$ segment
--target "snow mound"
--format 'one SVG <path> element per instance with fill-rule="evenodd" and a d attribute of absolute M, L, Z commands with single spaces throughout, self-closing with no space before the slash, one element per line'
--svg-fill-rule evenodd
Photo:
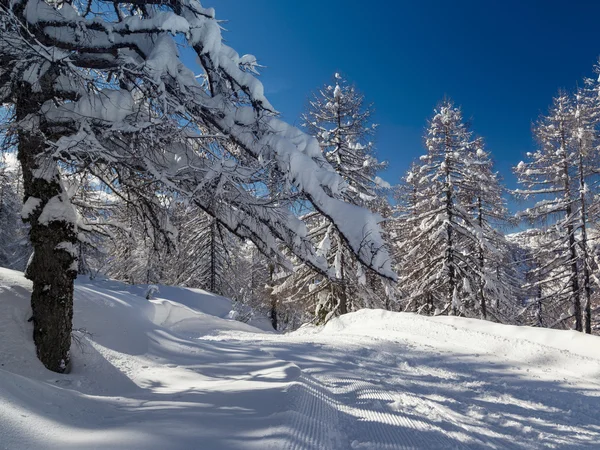
<path fill-rule="evenodd" d="M 477 353 L 492 355 L 500 355 L 507 360 L 546 366 L 570 372 L 582 377 L 600 379 L 600 338 L 570 330 L 561 330 L 500 324 L 482 320 L 448 316 L 429 317 L 410 313 L 402 313 L 379 310 L 365 309 L 333 319 L 317 332 L 324 335 L 342 334 L 359 335 L 416 342 L 433 345 L 437 348 L 454 352 Z M 303 333 L 315 333 L 314 329 Z"/>

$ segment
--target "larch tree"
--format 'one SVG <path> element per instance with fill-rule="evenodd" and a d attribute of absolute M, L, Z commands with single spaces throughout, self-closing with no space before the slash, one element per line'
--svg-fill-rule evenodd
<path fill-rule="evenodd" d="M 585 78 L 583 87 L 577 90 L 574 97 L 573 125 L 574 163 L 576 167 L 578 206 L 579 217 L 576 231 L 580 250 L 583 304 L 583 328 L 586 333 L 591 334 L 592 322 L 592 312 L 591 308 L 593 288 L 592 289 L 593 279 L 592 273 L 597 267 L 591 249 L 589 236 L 590 220 L 589 216 L 590 210 L 595 211 L 598 205 L 595 197 L 598 169 L 600 162 L 598 151 L 600 142 L 598 132 L 598 127 L 600 123 L 600 87 L 597 81 Z M 596 71 L 600 73 L 600 68 L 596 65 Z"/>
<path fill-rule="evenodd" d="M 469 281 L 472 275 L 479 272 L 477 261 L 474 254 L 464 255 L 460 248 L 465 246 L 465 239 L 475 246 L 477 241 L 470 230 L 472 222 L 470 215 L 459 203 L 459 194 L 469 187 L 466 170 L 469 160 L 469 148 L 472 144 L 472 136 L 463 120 L 462 113 L 451 101 L 445 100 L 439 105 L 429 123 L 425 137 L 427 152 L 422 158 L 418 176 L 420 185 L 428 187 L 416 193 L 417 199 L 415 205 L 427 204 L 424 210 L 408 218 L 418 231 L 410 241 L 406 241 L 401 249 L 404 264 L 411 269 L 403 273 L 403 282 L 408 295 L 407 299 L 410 303 L 413 297 L 425 297 L 430 310 L 434 308 L 440 313 L 458 314 L 463 311 L 461 289 L 471 292 Z"/>
<path fill-rule="evenodd" d="M 398 255 L 405 310 L 437 314 L 443 313 L 488 316 L 490 300 L 495 308 L 505 296 L 507 279 L 500 269 L 504 264 L 502 257 L 504 253 L 502 235 L 495 229 L 495 222 L 504 220 L 506 210 L 500 182 L 493 168 L 489 153 L 484 150 L 482 140 L 474 138 L 463 118 L 461 110 L 448 99 L 439 105 L 429 123 L 425 137 L 427 152 L 409 171 L 400 190 L 398 229 L 399 242 Z"/>
<path fill-rule="evenodd" d="M 0 0 L 0 102 L 15 112 L 8 122 L 21 163 L 25 201 L 22 215 L 29 224 L 34 253 L 25 274 L 33 281 L 32 303 L 33 335 L 38 357 L 47 368 L 61 373 L 69 369 L 73 305 L 73 282 L 78 269 L 79 217 L 64 181 L 65 174 L 88 172 L 107 190 L 120 195 L 171 242 L 173 229 L 162 211 L 161 197 L 170 195 L 185 199 L 215 218 L 223 226 L 239 236 L 251 239 L 260 251 L 269 255 L 278 255 L 282 244 L 320 271 L 327 272 L 327 259 L 318 256 L 306 233 L 306 226 L 290 213 L 289 206 L 299 193 L 332 223 L 343 243 L 365 266 L 393 279 L 377 218 L 367 210 L 345 201 L 347 184 L 324 157 L 317 140 L 280 121 L 256 76 L 256 58 L 240 55 L 223 43 L 214 10 L 194 0 L 141 0 L 134 2 L 94 1 L 54 2 L 39 0 Z M 280 174 L 277 193 L 269 190 L 266 181 L 260 193 L 245 186 L 256 185 L 256 165 L 271 173 Z M 214 144 L 224 140 L 234 143 L 240 155 L 208 157 Z M 203 73 L 196 74 L 182 62 L 181 52 L 194 53 Z"/>
<path fill-rule="evenodd" d="M 420 271 L 413 271 L 414 267 L 407 258 L 410 251 L 415 245 L 426 246 L 423 240 L 427 239 L 428 235 L 421 235 L 421 215 L 429 210 L 431 206 L 429 199 L 434 198 L 434 194 L 431 190 L 436 186 L 428 184 L 426 178 L 421 176 L 421 161 L 413 161 L 409 169 L 401 179 L 400 184 L 396 186 L 394 194 L 396 202 L 392 224 L 391 240 L 396 270 L 402 282 L 398 283 L 397 290 L 400 297 L 403 311 L 422 313 L 429 315 L 434 314 L 435 309 L 433 301 L 433 293 L 426 288 L 417 292 L 411 291 L 412 287 L 417 281 L 420 276 Z"/>
<path fill-rule="evenodd" d="M 482 138 L 477 138 L 469 148 L 470 164 L 465 174 L 468 181 L 468 189 L 464 189 L 461 195 L 462 204 L 471 215 L 474 221 L 475 233 L 477 240 L 476 248 L 469 250 L 476 252 L 479 265 L 480 277 L 477 287 L 477 300 L 480 317 L 487 320 L 489 313 L 498 321 L 504 322 L 509 321 L 515 310 L 515 292 L 517 288 L 509 245 L 502 232 L 502 228 L 509 225 L 509 214 L 504 195 L 506 191 L 494 167 L 491 155 L 485 148 L 485 144 Z"/>
<path fill-rule="evenodd" d="M 343 197 L 348 203 L 361 207 L 375 209 L 375 202 L 381 190 L 389 187 L 376 173 L 386 166 L 375 158 L 372 139 L 376 126 L 371 120 L 372 108 L 364 103 L 364 96 L 337 72 L 331 84 L 326 85 L 311 96 L 307 110 L 303 115 L 303 123 L 308 133 L 316 137 L 319 143 L 325 163 L 329 164 L 342 178 L 348 186 Z M 367 284 L 367 272 L 374 269 L 363 264 L 354 253 L 336 227 L 332 226 L 330 218 L 318 211 L 304 215 L 312 225 L 310 232 L 313 241 L 318 243 L 318 253 L 327 260 L 332 268 L 331 279 L 311 272 L 309 265 L 298 269 L 286 280 L 284 288 L 276 288 L 276 293 L 286 291 L 297 300 L 305 304 L 315 303 L 315 317 L 318 322 L 325 322 L 335 315 L 340 315 L 368 305 L 376 295 L 369 286 L 378 283 L 373 279 Z M 386 265 L 391 263 L 386 255 Z"/>
<path fill-rule="evenodd" d="M 197 209 L 181 206 L 178 230 L 178 243 L 175 257 L 171 258 L 171 274 L 168 280 L 170 284 L 180 285 L 203 289 L 219 295 L 225 296 L 231 293 L 230 285 L 231 269 L 234 247 L 237 243 L 231 235 L 216 219 Z"/>
<path fill-rule="evenodd" d="M 133 193 L 125 189 L 117 195 L 104 195 L 105 201 L 103 207 L 87 208 L 89 215 L 100 215 L 105 219 L 98 228 L 105 229 L 107 237 L 104 244 L 107 250 L 108 259 L 105 272 L 108 276 L 133 284 L 139 283 L 152 284 L 168 282 L 168 270 L 172 265 L 179 237 L 178 230 L 171 221 L 170 207 L 173 202 L 152 192 L 152 186 L 140 187 L 133 177 L 128 180 L 129 185 L 135 185 L 136 189 Z M 73 204 L 80 206 L 76 198 Z M 140 209 L 139 204 L 145 205 Z M 94 192 L 98 195 L 98 188 Z"/>
<path fill-rule="evenodd" d="M 553 244 L 554 237 L 554 230 L 546 230 L 535 227 L 512 234 L 508 237 L 513 247 L 514 261 L 522 280 L 519 296 L 521 308 L 516 317 L 516 322 L 539 327 L 547 327 L 556 322 L 564 313 L 564 305 L 561 301 L 557 301 L 551 296 L 544 296 L 550 290 L 545 287 L 543 282 L 544 272 L 541 270 L 549 261 L 553 254 L 545 249 Z"/>
<path fill-rule="evenodd" d="M 565 93 L 560 93 L 554 100 L 548 114 L 540 118 L 533 131 L 538 143 L 538 150 L 527 154 L 528 159 L 519 163 L 514 169 L 519 181 L 525 187 L 516 191 L 517 195 L 525 198 L 534 197 L 539 199 L 535 205 L 522 212 L 521 216 L 531 222 L 546 226 L 547 230 L 542 243 L 536 250 L 542 254 L 536 257 L 544 263 L 534 269 L 535 273 L 531 277 L 542 291 L 541 301 L 545 300 L 561 304 L 564 311 L 551 327 L 573 318 L 576 331 L 583 331 L 583 320 L 581 300 L 581 273 L 582 263 L 578 249 L 577 234 L 580 227 L 580 190 L 585 189 L 579 186 L 577 139 L 573 132 L 575 128 L 575 117 L 572 99 Z"/>

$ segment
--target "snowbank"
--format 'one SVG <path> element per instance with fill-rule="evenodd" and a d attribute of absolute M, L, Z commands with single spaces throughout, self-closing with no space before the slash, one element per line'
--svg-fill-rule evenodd
<path fill-rule="evenodd" d="M 390 340 L 397 339 L 431 345 L 439 349 L 472 354 L 477 353 L 500 356 L 508 361 L 515 361 L 567 371 L 582 377 L 594 378 L 600 381 L 600 338 L 570 330 L 559 330 L 522 326 L 505 325 L 482 320 L 447 316 L 430 317 L 414 314 L 366 309 L 331 320 L 320 332 L 324 334 L 339 334 L 362 335 L 383 338 Z"/>

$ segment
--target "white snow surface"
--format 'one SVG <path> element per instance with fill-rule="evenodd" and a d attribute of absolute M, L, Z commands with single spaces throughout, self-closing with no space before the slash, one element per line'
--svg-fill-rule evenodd
<path fill-rule="evenodd" d="M 76 281 L 74 323 L 78 342 L 72 345 L 73 371 L 62 376 L 45 370 L 36 358 L 31 333 L 29 298 L 31 286 L 21 273 L 0 268 L 0 448 L 13 449 L 315 449 L 586 448 L 597 448 L 600 441 L 600 338 L 574 332 L 507 326 L 469 319 L 442 317 L 434 318 L 376 310 L 363 310 L 335 319 L 323 328 L 307 327 L 285 335 L 269 332 L 268 320 L 256 321 L 258 328 L 228 319 L 231 301 L 200 290 L 162 286 L 151 301 L 144 298 L 149 286 L 131 286 L 111 280 Z"/>

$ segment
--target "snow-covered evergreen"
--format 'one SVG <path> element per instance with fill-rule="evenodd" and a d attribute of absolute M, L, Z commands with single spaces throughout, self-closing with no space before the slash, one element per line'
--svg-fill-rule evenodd
<path fill-rule="evenodd" d="M 232 251 L 235 251 L 233 236 L 213 218 L 201 211 L 196 211 L 185 208 L 181 213 L 182 222 L 178 231 L 179 239 L 177 251 L 178 255 L 177 262 L 174 266 L 176 276 L 170 284 L 198 287 L 220 295 L 227 295 L 230 291 L 228 287 L 231 268 Z"/>
<path fill-rule="evenodd" d="M 399 269 L 401 273 L 401 290 L 406 310 L 435 314 L 443 313 L 488 316 L 501 320 L 512 303 L 507 256 L 507 247 L 497 226 L 506 220 L 507 212 L 500 182 L 494 170 L 489 153 L 484 150 L 482 138 L 474 138 L 463 118 L 461 110 L 448 100 L 444 100 L 437 109 L 427 128 L 425 139 L 427 152 L 409 171 L 399 192 L 397 231 Z"/>
<path fill-rule="evenodd" d="M 348 187 L 344 195 L 345 200 L 357 206 L 362 206 L 375 210 L 377 201 L 388 186 L 376 173 L 386 166 L 376 159 L 372 140 L 376 125 L 371 121 L 372 107 L 364 104 L 364 96 L 337 72 L 330 83 L 312 95 L 308 109 L 303 116 L 304 125 L 309 133 L 318 139 L 324 158 L 344 180 Z M 380 296 L 386 292 L 375 287 L 383 283 L 373 272 L 373 266 L 366 265 L 357 258 L 347 240 L 331 222 L 331 217 L 319 211 L 311 211 L 304 216 L 309 226 L 309 234 L 312 240 L 317 243 L 317 254 L 327 260 L 332 269 L 329 277 L 316 273 L 307 265 L 302 265 L 287 277 L 283 278 L 275 290 L 277 294 L 305 309 L 312 310 L 316 321 L 320 323 L 327 322 L 331 317 L 369 306 L 383 306 L 387 302 Z M 388 256 L 383 264 L 390 265 Z M 365 240 L 360 246 L 369 246 Z"/>
<path fill-rule="evenodd" d="M 552 304 L 546 308 L 553 315 L 545 318 L 549 326 L 566 326 L 572 322 L 576 330 L 591 332 L 592 271 L 595 266 L 588 239 L 589 210 L 595 208 L 595 199 L 593 193 L 597 162 L 598 99 L 593 86 L 587 81 L 585 89 L 579 89 L 574 96 L 562 91 L 554 98 L 548 114 L 540 118 L 534 130 L 538 143 L 538 150 L 527 155 L 528 159 L 519 163 L 514 170 L 524 187 L 515 192 L 523 198 L 535 197 L 538 202 L 521 213 L 522 217 L 539 226 L 542 234 L 532 256 L 538 263 L 531 271 L 532 287 L 540 292 L 537 302 Z"/>

